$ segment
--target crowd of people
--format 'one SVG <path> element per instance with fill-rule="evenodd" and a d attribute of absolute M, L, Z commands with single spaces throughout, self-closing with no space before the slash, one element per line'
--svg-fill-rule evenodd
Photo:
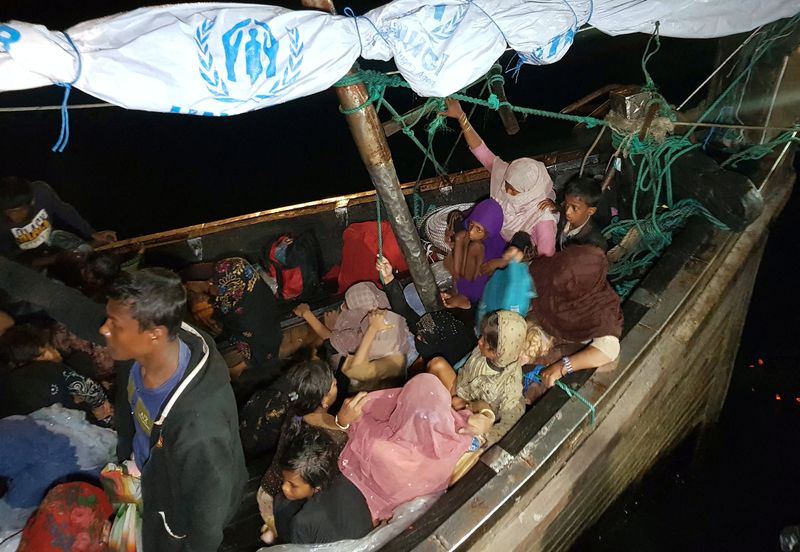
<path fill-rule="evenodd" d="M 188 266 L 178 273 L 162 268 L 122 270 L 118 259 L 93 249 L 117 238 L 113 232 L 98 232 L 44 183 L 15 178 L 0 178 L 2 254 L 77 289 L 106 312 L 96 343 L 80 338 L 41 306 L 6 297 L 0 305 L 0 417 L 25 416 L 55 403 L 83 412 L 89 422 L 117 431 L 117 462 L 125 463 L 125 476 L 140 480 L 141 544 L 145 550 L 216 550 L 223 539 L 223 529 L 237 512 L 247 476 L 246 459 L 273 456 L 255 498 L 264 521 L 261 537 L 264 542 L 317 543 L 364 537 L 403 504 L 418 497 L 444 491 L 470 469 L 482 453 L 509 432 L 530 406 L 557 381 L 580 369 L 610 369 L 618 355 L 622 326 L 621 302 L 607 282 L 606 243 L 594 219 L 603 193 L 597 180 L 573 176 L 559 202 L 544 164 L 526 157 L 507 163 L 489 151 L 456 101 L 448 100 L 446 115 L 457 120 L 475 157 L 491 172 L 489 197 L 464 210 L 449 210 L 437 241 L 450 281 L 441 291 L 443 308 L 426 312 L 412 285 L 407 287 L 386 257 L 377 256 L 373 281 L 355 283 L 345 293 L 340 307 L 318 315 L 304 302 L 293 307 L 307 332 L 286 337 L 277 314 L 279 302 L 256 262 L 240 256 Z M 54 485 L 22 532 L 22 550 L 98 550 L 109 537 L 112 508 L 101 492 L 87 482 Z M 79 507 L 94 495 L 85 517 L 85 530 L 77 531 L 64 512 Z M 0 476 L 4 493 L 17 483 L 1 470 Z M 540 381 L 525 377 L 537 367 Z"/>

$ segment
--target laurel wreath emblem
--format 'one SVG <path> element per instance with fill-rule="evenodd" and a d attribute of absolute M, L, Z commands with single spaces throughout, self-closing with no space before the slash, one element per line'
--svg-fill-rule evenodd
<path fill-rule="evenodd" d="M 290 55 L 285 69 L 282 78 L 274 83 L 268 94 L 255 95 L 257 98 L 262 99 L 271 98 L 279 95 L 296 81 L 300 75 L 300 70 L 303 60 L 304 43 L 301 41 L 298 29 L 296 28 L 287 28 L 287 33 L 290 40 Z"/>
<path fill-rule="evenodd" d="M 207 90 L 213 95 L 215 100 L 222 102 L 242 102 L 247 100 L 232 97 L 225 81 L 220 75 L 215 66 L 214 57 L 209 46 L 209 41 L 216 22 L 216 18 L 206 20 L 197 26 L 194 39 L 196 44 L 199 63 L 199 74 L 206 84 Z M 261 94 L 254 96 L 259 99 L 266 99 L 278 96 L 297 81 L 301 73 L 300 69 L 303 61 L 304 44 L 300 37 L 299 30 L 295 28 L 286 28 L 290 41 L 290 54 L 282 76 L 272 85 L 267 94 Z"/>

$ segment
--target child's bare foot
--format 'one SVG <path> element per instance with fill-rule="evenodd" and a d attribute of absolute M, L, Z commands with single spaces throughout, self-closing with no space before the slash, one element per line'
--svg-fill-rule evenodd
<path fill-rule="evenodd" d="M 271 529 L 270 530 L 266 524 L 262 526 L 261 541 L 268 545 L 274 544 L 275 540 L 275 535 Z"/>

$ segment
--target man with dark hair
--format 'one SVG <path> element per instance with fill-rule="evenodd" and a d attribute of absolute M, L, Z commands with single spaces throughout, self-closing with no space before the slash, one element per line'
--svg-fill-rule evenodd
<path fill-rule="evenodd" d="M 3 212 L 0 222 L 0 255 L 7 255 L 34 250 L 41 251 L 50 246 L 59 245 L 53 243 L 55 231 L 65 232 L 93 245 L 102 245 L 116 240 L 116 234 L 112 231 L 97 231 L 79 214 L 75 208 L 61 200 L 52 188 L 43 181 L 32 182 L 18 177 L 1 177 L 0 182 L 0 208 Z"/>
<path fill-rule="evenodd" d="M 118 457 L 122 460 L 133 458 L 141 473 L 143 508 L 143 548 L 149 552 L 181 550 L 216 551 L 223 539 L 223 528 L 237 510 L 247 475 L 239 435 L 235 400 L 230 386 L 227 367 L 210 338 L 182 322 L 186 306 L 186 292 L 177 274 L 165 269 L 147 269 L 119 275 L 108 291 L 107 319 L 100 329 L 115 360 L 135 360 L 130 370 L 120 373 L 117 401 Z"/>

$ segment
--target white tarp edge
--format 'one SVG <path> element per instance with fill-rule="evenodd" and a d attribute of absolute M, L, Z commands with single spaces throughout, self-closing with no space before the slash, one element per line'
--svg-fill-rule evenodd
<path fill-rule="evenodd" d="M 711 37 L 742 32 L 800 11 L 800 0 L 761 0 L 752 3 L 739 0 L 536 0 L 440 0 L 436 3 L 417 0 L 396 0 L 358 17 L 335 16 L 315 11 L 296 11 L 274 6 L 203 3 L 148 7 L 79 24 L 62 33 L 37 25 L 15 21 L 0 24 L 0 91 L 25 89 L 67 82 L 98 98 L 126 108 L 213 116 L 232 115 L 277 104 L 325 90 L 342 77 L 358 58 L 392 60 L 417 94 L 424 96 L 444 96 L 457 91 L 485 74 L 508 46 L 517 51 L 522 62 L 530 64 L 554 63 L 567 52 L 579 27 L 588 23 L 609 34 L 652 31 L 654 22 L 660 20 L 662 36 Z"/>

